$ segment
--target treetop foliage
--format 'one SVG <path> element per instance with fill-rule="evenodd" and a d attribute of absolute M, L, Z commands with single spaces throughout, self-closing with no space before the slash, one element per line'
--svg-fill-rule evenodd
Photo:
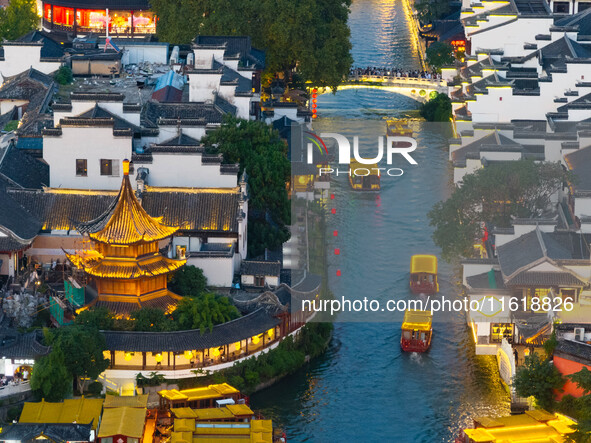
<path fill-rule="evenodd" d="M 295 68 L 306 79 L 320 86 L 336 87 L 347 73 L 352 63 L 351 46 L 349 40 L 350 32 L 347 23 L 351 0 L 304 0 L 297 2 L 289 0 L 246 0 L 239 2 L 228 0 L 151 0 L 152 8 L 159 18 L 157 31 L 160 39 L 175 44 L 188 44 L 198 35 L 246 35 L 251 37 L 253 46 L 266 52 L 267 70 L 271 72 L 289 72 Z"/>

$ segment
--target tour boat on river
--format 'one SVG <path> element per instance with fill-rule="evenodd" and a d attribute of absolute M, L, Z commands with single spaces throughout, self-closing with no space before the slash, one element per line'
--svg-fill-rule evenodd
<path fill-rule="evenodd" d="M 424 352 L 428 350 L 431 344 L 432 332 L 432 315 L 431 311 L 408 309 L 405 313 L 401 329 L 401 347 L 404 352 Z"/>
<path fill-rule="evenodd" d="M 349 179 L 352 189 L 366 191 L 379 191 L 381 187 L 380 184 L 380 172 L 377 164 L 363 164 L 358 162 L 352 157 L 350 164 L 350 168 Z"/>
<path fill-rule="evenodd" d="M 387 125 L 387 136 L 394 136 L 413 137 L 413 133 L 412 129 L 408 127 L 408 124 L 406 120 L 401 120 L 391 119 L 386 121 Z"/>
<path fill-rule="evenodd" d="M 413 255 L 411 259 L 410 270 L 410 288 L 413 293 L 418 294 L 433 294 L 439 291 L 439 286 L 437 278 L 437 257 L 433 255 Z"/>

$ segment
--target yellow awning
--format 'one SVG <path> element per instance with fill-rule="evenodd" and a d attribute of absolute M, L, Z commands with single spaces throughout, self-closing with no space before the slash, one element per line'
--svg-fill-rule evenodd
<path fill-rule="evenodd" d="M 430 311 L 416 310 L 407 310 L 405 312 L 404 319 L 402 325 L 402 329 L 407 330 L 430 331 L 432 327 L 432 314 Z"/>
<path fill-rule="evenodd" d="M 253 415 L 254 413 L 250 407 L 245 404 L 237 404 L 233 405 L 227 405 L 226 407 L 234 416 Z"/>
<path fill-rule="evenodd" d="M 187 418 L 189 419 L 180 419 L 178 418 L 174 420 L 174 431 L 177 432 L 190 432 L 192 433 L 195 429 L 195 419 Z"/>
<path fill-rule="evenodd" d="M 192 401 L 218 398 L 229 395 L 241 393 L 240 391 L 225 382 L 221 384 L 213 384 L 206 387 L 202 387 L 178 391 L 180 390 L 163 390 L 158 392 L 162 397 L 172 401 L 177 401 L 181 400 Z"/>
<path fill-rule="evenodd" d="M 410 273 L 422 273 L 437 274 L 437 257 L 433 255 L 412 255 L 411 260 Z"/>
<path fill-rule="evenodd" d="M 100 427 L 97 436 L 100 438 L 121 435 L 133 438 L 141 438 L 143 434 L 146 417 L 146 410 L 139 408 L 122 407 L 120 408 L 109 408 L 104 410 Z"/>
<path fill-rule="evenodd" d="M 193 437 L 192 432 L 172 432 L 171 435 L 171 443 L 192 443 L 193 441 Z"/>
<path fill-rule="evenodd" d="M 78 399 L 70 399 L 60 403 L 54 403 L 42 401 L 38 403 L 33 403 L 25 402 L 19 423 L 69 423 L 76 422 L 82 424 L 86 424 L 93 423 L 92 428 L 96 430 L 103 405 L 103 399 L 88 399 L 83 397 Z"/>
<path fill-rule="evenodd" d="M 127 407 L 131 407 L 146 408 L 148 401 L 148 394 L 140 394 L 142 395 L 130 396 L 122 396 L 106 395 L 104 403 L 104 408 Z"/>

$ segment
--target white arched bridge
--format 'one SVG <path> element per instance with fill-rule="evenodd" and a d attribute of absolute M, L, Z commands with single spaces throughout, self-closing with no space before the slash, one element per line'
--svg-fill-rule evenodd
<path fill-rule="evenodd" d="M 350 77 L 345 81 L 339 85 L 338 90 L 358 89 L 367 88 L 375 88 L 401 94 L 420 102 L 426 102 L 429 98 L 433 96 L 432 92 L 439 93 L 447 93 L 447 82 L 440 79 L 432 79 L 413 77 L 407 77 L 372 75 L 357 75 Z M 318 93 L 321 94 L 333 91 L 329 88 L 318 87 Z"/>

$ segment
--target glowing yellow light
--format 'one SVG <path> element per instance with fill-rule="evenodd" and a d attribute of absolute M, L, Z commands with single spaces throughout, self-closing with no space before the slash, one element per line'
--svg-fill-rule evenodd
<path fill-rule="evenodd" d="M 220 354 L 220 350 L 218 348 L 214 348 L 212 351 L 212 355 L 215 357 L 218 357 Z"/>
<path fill-rule="evenodd" d="M 234 346 L 235 346 L 235 350 L 237 350 L 237 351 L 241 349 L 241 342 L 236 342 Z"/>
<path fill-rule="evenodd" d="M 187 360 L 191 360 L 193 357 L 193 355 L 192 351 L 186 351 L 184 352 L 184 356 Z"/>
<path fill-rule="evenodd" d="M 251 340 L 254 345 L 255 343 L 255 345 L 259 343 L 260 339 L 260 337 L 258 336 L 253 336 Z"/>
<path fill-rule="evenodd" d="M 267 333 L 270 339 L 273 339 L 275 334 L 275 330 L 272 328 L 267 331 Z"/>
<path fill-rule="evenodd" d="M 132 359 L 133 355 L 132 353 L 128 352 L 127 351 L 124 355 L 125 362 L 126 361 L 130 361 Z"/>
<path fill-rule="evenodd" d="M 155 359 L 157 363 L 158 363 L 162 362 L 163 358 L 163 355 L 160 353 L 159 353 L 155 355 Z"/>

